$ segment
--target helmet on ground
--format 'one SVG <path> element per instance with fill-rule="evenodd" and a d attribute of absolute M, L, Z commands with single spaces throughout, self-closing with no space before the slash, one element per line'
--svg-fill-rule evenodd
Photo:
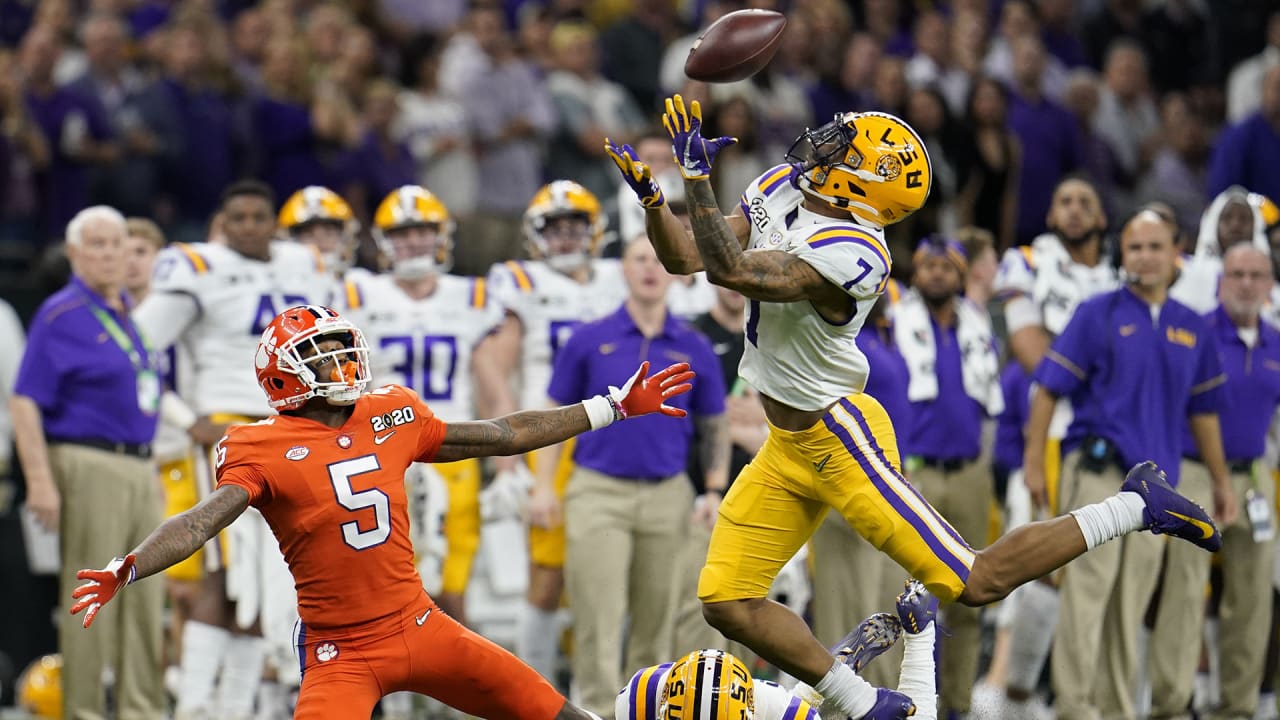
<path fill-rule="evenodd" d="M 720 650 L 702 649 L 685 655 L 672 666 L 660 697 L 658 717 L 668 720 L 753 720 L 755 711 L 753 678 L 743 662 L 734 656 Z"/>
<path fill-rule="evenodd" d="M 381 250 L 391 262 L 393 275 L 406 279 L 417 279 L 433 273 L 447 272 L 452 262 L 452 238 L 454 224 L 444 203 L 435 195 L 423 187 L 416 185 L 404 185 L 389 193 L 379 205 L 374 215 L 373 234 Z"/>
<path fill-rule="evenodd" d="M 263 332 L 255 356 L 256 376 L 272 407 L 278 411 L 297 409 L 312 397 L 326 397 L 331 405 L 344 405 L 354 403 L 370 381 L 369 348 L 361 332 L 349 321 L 330 308 L 317 305 L 300 305 L 288 309 L 276 316 Z M 332 359 L 335 364 L 328 377 L 318 378 L 315 367 L 326 359 Z M 325 350 L 320 349 L 320 342 L 335 339 L 342 343 L 342 348 Z"/>
<path fill-rule="evenodd" d="M 313 246 L 320 255 L 327 270 L 338 273 L 344 272 L 351 266 L 354 259 L 358 226 L 350 205 L 337 193 L 323 186 L 308 186 L 296 191 L 285 202 L 278 213 L 278 224 L 295 239 Z"/>
<path fill-rule="evenodd" d="M 63 718 L 63 695 L 61 683 L 62 663 L 61 655 L 49 654 L 34 660 L 19 677 L 17 683 L 17 700 L 20 707 L 37 718 L 55 720 Z"/>
<path fill-rule="evenodd" d="M 932 169 L 927 149 L 918 134 L 904 121 L 890 114 L 877 112 L 839 113 L 833 121 L 816 129 L 807 129 L 793 144 L 786 156 L 787 161 L 798 165 L 796 182 L 803 191 L 821 198 L 833 207 L 846 211 L 860 219 L 880 227 L 899 222 L 922 207 L 928 198 L 932 181 Z"/>
<path fill-rule="evenodd" d="M 570 272 L 582 266 L 596 253 L 607 223 L 607 219 L 596 196 L 580 184 L 567 180 L 556 180 L 541 188 L 533 197 L 524 215 L 524 232 L 533 258 L 543 260 L 553 268 L 562 272 Z"/>

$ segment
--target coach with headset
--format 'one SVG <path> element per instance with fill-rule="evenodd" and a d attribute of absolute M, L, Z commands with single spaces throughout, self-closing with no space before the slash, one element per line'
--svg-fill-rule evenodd
<path fill-rule="evenodd" d="M 1218 416 L 1224 380 L 1213 332 L 1198 314 L 1168 297 L 1178 255 L 1174 226 L 1153 211 L 1143 210 L 1122 226 L 1120 246 L 1125 285 L 1082 302 L 1033 375 L 1038 386 L 1031 400 L 1023 469 L 1026 483 L 1036 503 L 1046 503 L 1044 460 L 1049 425 L 1057 397 L 1070 396 L 1075 417 L 1064 439 L 1058 511 L 1070 511 L 1114 496 L 1128 467 L 1146 460 L 1156 461 L 1176 488 L 1183 447 L 1183 417 L 1212 480 L 1215 517 L 1222 526 L 1230 525 L 1238 511 L 1223 452 Z M 1061 606 L 1052 661 L 1052 679 L 1060 720 L 1106 717 L 1135 717 L 1138 628 L 1159 576 L 1165 539 L 1146 533 L 1133 533 L 1081 556 L 1065 568 L 1061 589 Z"/>

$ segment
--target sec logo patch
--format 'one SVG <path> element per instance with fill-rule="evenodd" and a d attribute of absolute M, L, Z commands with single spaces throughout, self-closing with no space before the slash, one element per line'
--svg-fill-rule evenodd
<path fill-rule="evenodd" d="M 323 663 L 336 659 L 339 653 L 336 646 L 332 643 L 322 643 L 316 647 L 315 653 L 318 661 Z"/>

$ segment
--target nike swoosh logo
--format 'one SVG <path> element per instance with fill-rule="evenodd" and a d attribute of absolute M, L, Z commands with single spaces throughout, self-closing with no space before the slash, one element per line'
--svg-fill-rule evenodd
<path fill-rule="evenodd" d="M 429 609 L 420 616 L 415 618 L 416 623 L 418 626 L 422 626 L 432 611 Z"/>
<path fill-rule="evenodd" d="M 814 467 L 817 472 L 822 472 L 830 459 L 831 459 L 832 455 L 833 454 L 829 453 L 819 462 L 812 463 Z"/>
<path fill-rule="evenodd" d="M 381 445 L 396 433 L 396 431 L 392 431 L 382 436 L 375 435 L 374 441 L 376 445 Z"/>
<path fill-rule="evenodd" d="M 1202 532 L 1202 539 L 1207 539 L 1213 536 L 1215 530 L 1213 526 L 1201 520 L 1189 517 L 1166 509 L 1166 513 L 1182 520 L 1190 523 Z"/>

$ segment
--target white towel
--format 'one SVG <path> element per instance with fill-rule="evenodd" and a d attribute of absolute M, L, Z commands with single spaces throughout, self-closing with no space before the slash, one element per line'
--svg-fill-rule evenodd
<path fill-rule="evenodd" d="M 957 340 L 961 349 L 962 380 L 966 393 L 983 407 L 992 418 L 998 415 L 1005 409 L 999 381 L 1000 364 L 995 348 L 990 319 L 986 311 L 963 298 L 956 298 Z M 938 382 L 936 374 L 936 343 L 928 309 L 922 297 L 913 289 L 904 294 L 893 310 L 894 336 L 909 370 L 908 397 L 912 402 L 934 400 L 938 395 Z"/>

